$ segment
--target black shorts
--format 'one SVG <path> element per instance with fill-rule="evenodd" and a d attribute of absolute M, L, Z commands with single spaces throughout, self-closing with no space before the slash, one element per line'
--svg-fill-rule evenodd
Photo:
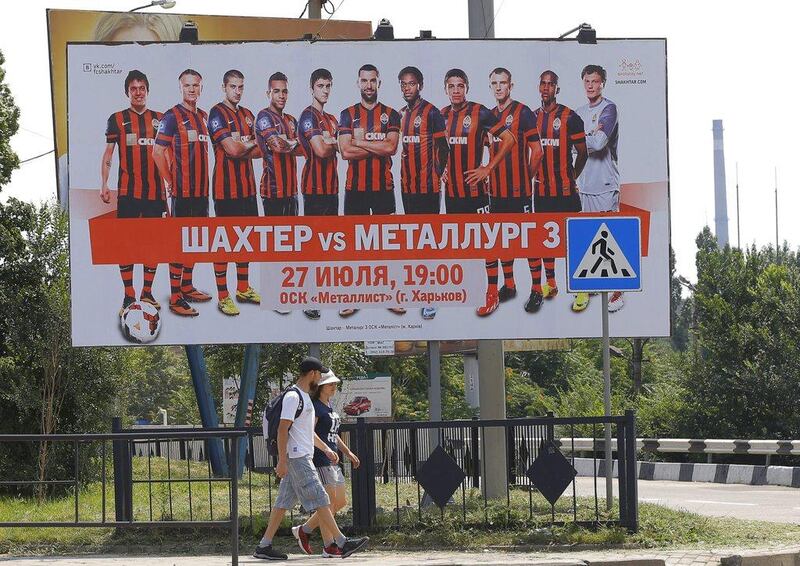
<path fill-rule="evenodd" d="M 547 212 L 581 212 L 582 208 L 580 198 L 577 192 L 572 192 L 570 196 L 544 197 L 534 194 L 534 212 L 538 213 Z"/>
<path fill-rule="evenodd" d="M 440 211 L 440 193 L 434 192 L 432 193 L 402 193 L 402 200 L 405 214 L 438 214 Z"/>
<path fill-rule="evenodd" d="M 178 217 L 208 217 L 208 210 L 209 202 L 207 197 L 193 197 L 185 198 L 179 197 L 174 200 L 173 216 Z"/>
<path fill-rule="evenodd" d="M 532 210 L 532 202 L 531 197 L 520 196 L 518 197 L 495 197 L 493 195 L 490 199 L 490 209 L 492 213 L 530 213 Z"/>
<path fill-rule="evenodd" d="M 291 197 L 277 198 L 262 198 L 263 208 L 265 216 L 297 216 L 298 212 L 298 202 L 296 196 L 289 196 Z"/>
<path fill-rule="evenodd" d="M 338 215 L 338 195 L 325 195 L 307 194 L 303 196 L 304 206 L 304 216 L 334 216 Z"/>
<path fill-rule="evenodd" d="M 139 199 L 129 196 L 124 197 L 119 197 L 117 203 L 117 218 L 160 218 L 166 210 L 165 202 L 162 200 L 153 200 Z"/>
<path fill-rule="evenodd" d="M 445 198 L 446 213 L 451 214 L 490 213 L 490 203 L 488 195 L 482 195 L 475 197 L 470 196 L 462 197 L 451 197 L 447 194 Z"/>
<path fill-rule="evenodd" d="M 345 193 L 344 208 L 344 215 L 350 215 L 391 214 L 395 213 L 396 209 L 395 205 L 394 192 L 385 190 L 375 191 L 368 190 L 363 192 L 355 190 L 347 190 Z"/>
<path fill-rule="evenodd" d="M 254 195 L 249 197 L 233 199 L 222 199 L 214 201 L 215 215 L 219 217 L 258 216 L 258 211 L 256 198 Z"/>

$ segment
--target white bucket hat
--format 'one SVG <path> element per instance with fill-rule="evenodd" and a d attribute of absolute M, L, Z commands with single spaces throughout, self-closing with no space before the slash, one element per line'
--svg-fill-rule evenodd
<path fill-rule="evenodd" d="M 317 385 L 320 386 L 326 385 L 332 383 L 339 383 L 342 381 L 337 377 L 332 370 L 331 370 L 326 373 L 322 374 L 321 378 Z"/>

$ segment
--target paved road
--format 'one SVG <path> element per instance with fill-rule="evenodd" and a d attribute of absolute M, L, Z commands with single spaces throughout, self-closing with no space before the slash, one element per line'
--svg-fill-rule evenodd
<path fill-rule="evenodd" d="M 800 523 L 800 489 L 777 486 L 756 486 L 733 484 L 720 484 L 696 482 L 657 481 L 641 480 L 638 483 L 640 501 L 655 503 L 676 509 L 683 509 L 704 515 L 787 523 Z M 577 485 L 578 495 L 591 495 L 594 491 L 592 478 L 579 477 Z M 598 495 L 602 500 L 605 496 L 605 478 L 598 478 Z M 617 478 L 614 478 L 614 493 L 617 493 Z"/>

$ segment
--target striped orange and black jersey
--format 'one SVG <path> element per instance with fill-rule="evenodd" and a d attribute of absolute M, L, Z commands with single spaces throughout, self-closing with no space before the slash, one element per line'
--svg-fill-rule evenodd
<path fill-rule="evenodd" d="M 536 174 L 537 194 L 542 197 L 564 197 L 572 195 L 576 189 L 573 159 L 573 148 L 578 143 L 585 143 L 584 125 L 582 119 L 571 109 L 559 103 L 552 112 L 545 112 L 541 107 L 534 112 L 536 124 L 544 156 Z"/>
<path fill-rule="evenodd" d="M 254 116 L 249 109 L 239 106 L 235 111 L 222 102 L 214 106 L 209 112 L 208 127 L 214 149 L 215 162 L 213 176 L 213 196 L 215 200 L 247 198 L 255 195 L 256 187 L 252 161 L 251 157 L 237 158 L 232 158 L 225 151 L 222 144 L 223 140 L 227 138 L 243 142 L 255 141 Z"/>
<path fill-rule="evenodd" d="M 297 122 L 294 117 L 286 113 L 280 114 L 275 113 L 268 107 L 259 112 L 256 122 L 256 137 L 265 161 L 260 186 L 261 196 L 265 198 L 282 198 L 292 196 L 297 193 L 297 161 L 294 153 L 283 153 L 271 150 L 267 141 L 273 136 L 283 136 L 288 140 L 297 140 Z"/>
<path fill-rule="evenodd" d="M 401 185 L 403 193 L 418 194 L 438 193 L 440 189 L 440 176 L 436 169 L 437 154 L 435 140 L 446 138 L 445 130 L 446 126 L 439 109 L 421 98 L 411 111 L 406 106 L 402 111 L 401 129 L 403 149 L 401 159 Z"/>
<path fill-rule="evenodd" d="M 334 116 L 317 110 L 312 106 L 308 106 L 301 114 L 299 122 L 300 140 L 306 156 L 306 160 L 302 173 L 302 191 L 304 195 L 337 195 L 339 189 L 337 168 L 338 162 L 336 152 L 327 158 L 321 158 L 314 153 L 311 141 L 316 135 L 335 144 L 338 130 L 338 125 Z"/>
<path fill-rule="evenodd" d="M 400 113 L 381 103 L 377 103 L 371 111 L 359 103 L 342 110 L 339 125 L 339 135 L 346 134 L 352 135 L 355 129 L 363 129 L 365 141 L 383 141 L 389 133 L 400 131 Z M 393 191 L 392 160 L 390 156 L 379 156 L 371 154 L 367 158 L 348 160 L 346 190 L 367 191 Z"/>
<path fill-rule="evenodd" d="M 106 130 L 106 143 L 117 144 L 118 154 L 118 196 L 149 200 L 163 200 L 162 180 L 153 159 L 153 147 L 162 116 L 159 112 L 146 110 L 140 114 L 129 108 L 112 114 L 108 120 Z"/>
<path fill-rule="evenodd" d="M 454 110 L 450 105 L 441 110 L 446 122 L 447 137 L 450 148 L 447 169 L 447 196 L 452 197 L 476 197 L 487 192 L 485 182 L 478 185 L 467 185 L 465 178 L 465 172 L 476 168 L 482 165 L 484 147 L 488 140 L 487 136 L 498 136 L 507 129 L 488 108 L 478 103 L 466 102 L 460 110 Z"/>
<path fill-rule="evenodd" d="M 505 157 L 492 172 L 490 178 L 490 195 L 496 198 L 521 197 L 532 197 L 532 183 L 530 167 L 528 144 L 539 140 L 538 133 L 533 113 L 529 107 L 517 101 L 511 101 L 509 105 L 501 112 L 497 106 L 492 111 L 497 118 L 515 137 L 515 143 Z M 500 139 L 492 135 L 490 147 L 490 156 L 494 156 L 500 147 Z"/>
<path fill-rule="evenodd" d="M 173 156 L 172 171 L 175 186 L 173 187 L 174 195 L 180 198 L 197 198 L 208 197 L 209 192 L 208 155 L 208 144 L 210 140 L 207 127 L 207 113 L 199 109 L 193 111 L 179 104 L 164 113 L 156 140 L 156 144 L 171 148 Z"/>

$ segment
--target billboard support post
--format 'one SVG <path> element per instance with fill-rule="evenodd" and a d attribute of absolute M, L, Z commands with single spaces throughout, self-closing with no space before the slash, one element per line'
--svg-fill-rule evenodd
<path fill-rule="evenodd" d="M 484 420 L 500 420 L 506 418 L 505 390 L 503 345 L 501 340 L 481 340 L 478 344 L 479 386 L 480 418 Z M 482 455 L 485 463 L 481 470 L 485 475 L 481 483 L 487 499 L 506 497 L 507 479 L 507 446 L 504 427 L 486 427 L 482 429 L 484 450 Z"/>
<path fill-rule="evenodd" d="M 206 368 L 202 347 L 198 345 L 186 345 L 185 348 L 202 424 L 204 428 L 219 428 L 219 422 Z M 221 439 L 217 438 L 212 438 L 207 441 L 208 456 L 214 475 L 218 477 L 228 475 L 228 470 Z"/>
<path fill-rule="evenodd" d="M 610 370 L 610 347 L 609 324 L 609 312 L 608 308 L 609 302 L 608 291 L 602 292 L 602 330 L 604 397 L 604 415 L 608 418 L 611 414 L 611 393 Z M 613 467 L 611 437 L 611 424 L 605 423 L 605 430 L 604 446 L 605 456 L 606 509 L 610 511 L 612 507 L 613 491 Z"/>
<path fill-rule="evenodd" d="M 441 367 L 440 346 L 439 341 L 428 341 L 427 350 L 428 395 L 429 403 L 429 421 L 442 421 L 442 415 Z M 438 429 L 430 429 L 430 440 L 432 449 L 438 445 L 438 441 L 439 433 Z"/>
<path fill-rule="evenodd" d="M 244 351 L 243 362 L 240 381 L 239 396 L 234 427 L 240 427 L 247 426 L 247 421 L 249 407 L 255 396 L 258 374 L 258 368 L 260 352 L 261 348 L 259 344 L 247 344 Z M 237 463 L 237 477 L 241 477 L 244 467 L 246 453 L 247 439 L 244 437 L 238 440 L 239 444 Z"/>

